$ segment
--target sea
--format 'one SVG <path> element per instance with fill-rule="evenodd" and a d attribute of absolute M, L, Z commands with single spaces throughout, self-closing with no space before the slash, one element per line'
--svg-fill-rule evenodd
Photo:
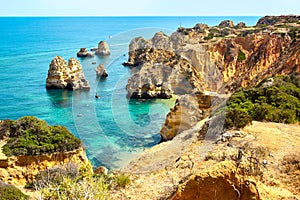
<path fill-rule="evenodd" d="M 134 72 L 121 64 L 128 60 L 128 47 L 131 40 L 135 37 L 151 38 L 157 32 L 161 31 L 169 35 L 179 27 L 192 27 L 198 23 L 205 23 L 211 26 L 217 25 L 223 20 L 227 19 L 232 20 L 236 23 L 243 21 L 249 26 L 255 25 L 260 16 L 242 17 L 238 16 L 182 17 L 177 17 L 0 17 L 0 119 L 16 119 L 26 116 L 35 116 L 46 121 L 51 125 L 62 125 L 67 127 L 74 135 L 82 140 L 88 157 L 94 167 L 103 165 L 110 169 L 117 169 L 122 167 L 138 156 L 146 149 L 151 147 L 160 142 L 160 136 L 159 132 L 169 110 L 174 104 L 174 99 L 141 101 L 127 98 L 125 89 L 128 79 Z M 106 57 L 78 58 L 82 65 L 85 76 L 89 81 L 91 89 L 87 91 L 46 90 L 45 85 L 50 62 L 56 56 L 61 56 L 66 60 L 75 57 L 80 48 L 95 48 L 100 41 L 107 41 L 111 51 L 111 55 Z M 98 64 L 104 64 L 109 75 L 106 79 L 100 79 L 96 77 L 95 69 Z M 97 100 L 95 97 L 96 93 L 101 96 Z"/>

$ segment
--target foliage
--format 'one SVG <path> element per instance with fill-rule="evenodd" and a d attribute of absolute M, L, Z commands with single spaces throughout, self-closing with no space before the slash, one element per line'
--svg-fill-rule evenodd
<path fill-rule="evenodd" d="M 1 125 L 1 129 L 5 129 L 9 134 L 9 138 L 6 145 L 3 146 L 3 153 L 8 156 L 31 155 L 38 155 L 57 152 L 70 151 L 81 147 L 81 141 L 77 138 L 64 127 L 60 126 L 50 126 L 44 121 L 31 116 L 27 116 L 19 119 L 20 120 L 6 122 L 5 127 Z"/>
<path fill-rule="evenodd" d="M 19 189 L 12 185 L 10 185 L 0 182 L 0 199 L 3 200 L 28 200 L 29 198 L 30 197 L 26 195 L 19 190 Z"/>
<path fill-rule="evenodd" d="M 116 177 L 116 181 L 117 185 L 124 188 L 128 185 L 129 185 L 131 181 L 130 180 L 130 179 L 127 175 L 123 174 L 121 174 Z"/>
<path fill-rule="evenodd" d="M 109 187 L 109 179 L 105 176 L 101 176 L 93 174 L 92 167 L 90 163 L 83 164 L 80 166 L 74 163 L 68 163 L 63 166 L 57 166 L 53 168 L 39 172 L 35 177 L 34 181 L 28 184 L 31 188 L 41 192 L 41 199 L 46 199 L 50 200 L 59 199 L 91 199 L 89 200 L 98 199 L 108 199 L 109 195 L 108 189 Z"/>
<path fill-rule="evenodd" d="M 273 85 L 265 86 L 262 82 L 257 88 L 243 89 L 237 92 L 232 95 L 227 103 L 225 124 L 225 128 L 241 128 L 249 124 L 253 120 L 262 121 L 266 121 L 282 123 L 295 123 L 300 121 L 300 77 L 296 74 L 291 75 L 279 76 L 274 78 Z"/>
<path fill-rule="evenodd" d="M 246 57 L 245 53 L 240 50 L 239 49 L 237 60 L 240 62 L 244 61 L 246 58 Z"/>

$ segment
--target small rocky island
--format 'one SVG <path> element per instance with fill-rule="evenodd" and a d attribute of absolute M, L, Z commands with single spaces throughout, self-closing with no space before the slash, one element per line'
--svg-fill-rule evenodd
<path fill-rule="evenodd" d="M 49 67 L 48 74 L 46 81 L 46 88 L 49 89 L 59 89 L 78 90 L 82 89 L 87 90 L 91 89 L 90 88 L 89 82 L 85 78 L 80 62 L 74 58 L 69 59 L 68 64 L 66 62 L 62 57 L 58 56 L 56 56 L 51 62 Z"/>

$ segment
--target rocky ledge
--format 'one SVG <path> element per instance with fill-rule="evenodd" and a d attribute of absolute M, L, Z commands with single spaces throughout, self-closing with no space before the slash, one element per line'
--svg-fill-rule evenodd
<path fill-rule="evenodd" d="M 66 62 L 62 57 L 58 56 L 56 56 L 51 62 L 49 67 L 48 74 L 46 81 L 46 88 L 49 89 L 65 89 L 72 90 L 85 89 L 89 90 L 90 88 L 89 82 L 85 78 L 80 62 L 74 58 L 69 59 L 68 64 Z"/>

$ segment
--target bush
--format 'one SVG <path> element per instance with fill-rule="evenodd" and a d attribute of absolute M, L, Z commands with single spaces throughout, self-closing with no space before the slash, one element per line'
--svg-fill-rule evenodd
<path fill-rule="evenodd" d="M 225 125 L 224 123 L 225 128 L 229 129 L 234 128 L 239 129 L 244 127 L 252 122 L 252 118 L 251 117 L 246 111 L 239 109 L 231 109 L 226 112 Z"/>
<path fill-rule="evenodd" d="M 0 129 L 5 129 L 9 134 L 9 138 L 6 145 L 3 146 L 3 152 L 6 156 L 10 156 L 15 155 L 15 156 L 24 155 L 38 155 L 57 152 L 68 151 L 78 149 L 81 145 L 81 141 L 77 138 L 70 132 L 64 127 L 60 126 L 50 126 L 44 121 L 31 116 L 27 116 L 15 121 L 6 122 L 5 125 L 1 125 Z"/>
<path fill-rule="evenodd" d="M 260 83 L 258 88 L 254 88 L 244 89 L 236 92 L 232 95 L 227 103 L 227 113 L 225 121 L 225 128 L 241 128 L 249 124 L 251 120 L 263 121 L 267 121 L 281 123 L 295 123 L 300 121 L 300 87 L 299 89 L 300 81 L 300 77 L 296 74 L 275 77 L 273 85 L 267 87 L 263 87 Z"/>
<path fill-rule="evenodd" d="M 28 200 L 29 198 L 30 197 L 26 195 L 19 190 L 19 189 L 12 185 L 6 184 L 2 182 L 0 182 L 0 199 L 3 200 Z"/>
<path fill-rule="evenodd" d="M 130 178 L 126 175 L 123 174 L 119 175 L 116 177 L 116 181 L 117 185 L 124 188 L 128 185 L 129 185 L 131 181 L 130 182 Z"/>
<path fill-rule="evenodd" d="M 244 61 L 246 58 L 246 57 L 245 53 L 240 50 L 239 49 L 237 60 L 240 62 Z"/>

